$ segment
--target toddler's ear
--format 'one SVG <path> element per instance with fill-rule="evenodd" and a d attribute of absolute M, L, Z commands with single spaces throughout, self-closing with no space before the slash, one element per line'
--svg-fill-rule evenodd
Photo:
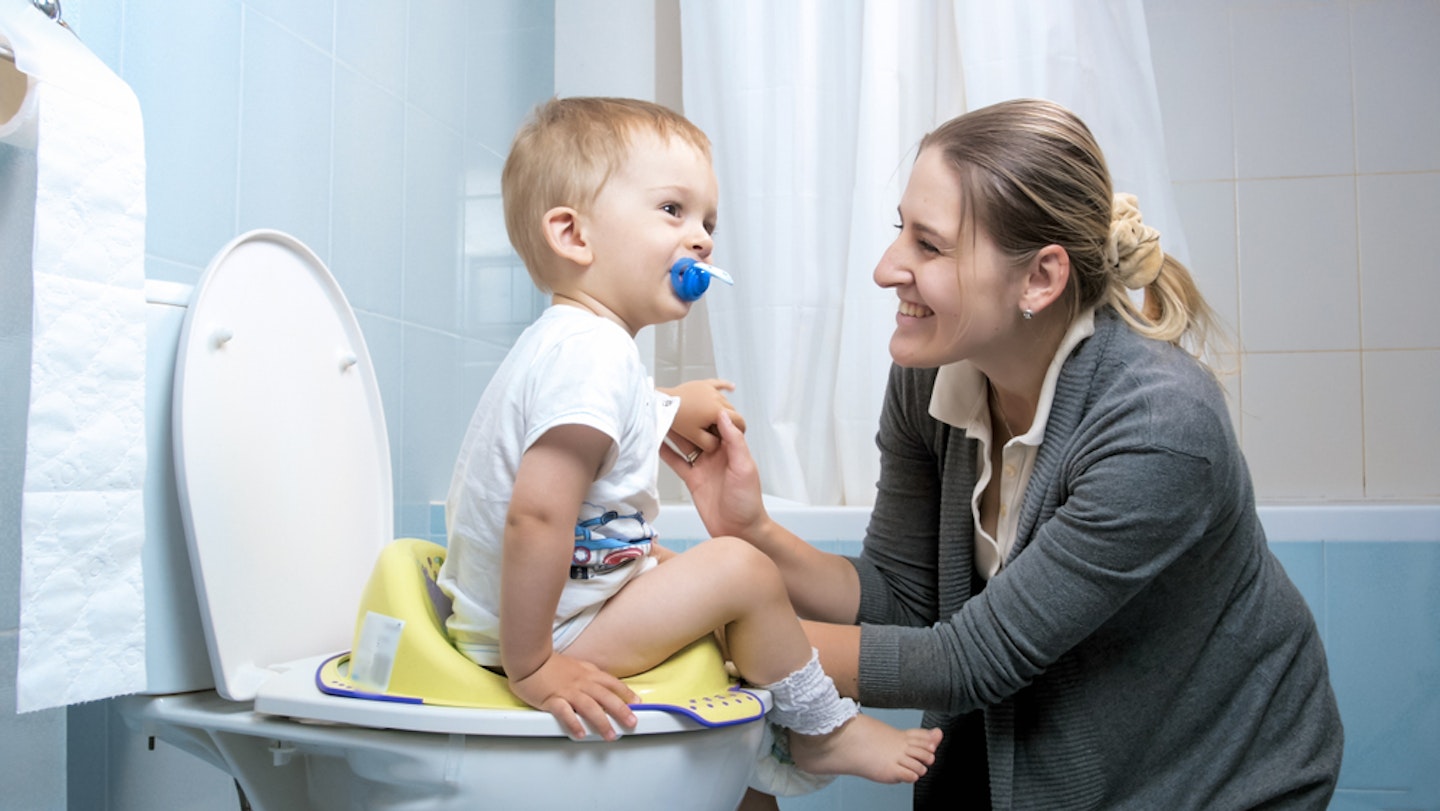
<path fill-rule="evenodd" d="M 543 218 L 542 223 L 547 242 L 553 251 L 559 256 L 581 266 L 586 267 L 593 262 L 593 253 L 589 247 L 582 232 L 580 214 L 570 207 L 556 207 L 547 211 Z"/>

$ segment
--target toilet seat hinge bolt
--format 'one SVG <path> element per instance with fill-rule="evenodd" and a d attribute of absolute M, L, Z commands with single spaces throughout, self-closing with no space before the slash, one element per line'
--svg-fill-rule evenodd
<path fill-rule="evenodd" d="M 272 753 L 273 761 L 273 765 L 278 767 L 288 765 L 296 752 L 295 745 L 281 741 L 277 741 L 268 749 Z"/>

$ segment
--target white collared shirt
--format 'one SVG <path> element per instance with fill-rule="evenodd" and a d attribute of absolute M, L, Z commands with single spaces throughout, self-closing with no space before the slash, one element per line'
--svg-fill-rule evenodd
<path fill-rule="evenodd" d="M 1016 540 L 1019 512 L 1052 406 L 1060 369 L 1078 344 L 1094 333 L 1094 312 L 1092 308 L 1081 313 L 1068 329 L 1047 369 L 1034 419 L 1026 432 L 1009 440 L 1002 450 L 999 514 L 995 537 L 982 528 L 980 517 L 981 498 L 993 475 L 990 449 L 995 436 L 990 419 L 987 378 L 967 360 L 940 367 L 938 371 L 929 408 L 930 415 L 978 440 L 978 475 L 971 501 L 975 543 L 975 565 L 980 576 L 987 580 L 999 572 Z"/>

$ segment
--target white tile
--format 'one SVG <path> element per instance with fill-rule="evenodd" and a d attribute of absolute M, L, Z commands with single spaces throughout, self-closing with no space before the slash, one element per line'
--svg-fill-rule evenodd
<path fill-rule="evenodd" d="M 1177 204 L 1189 248 L 1186 264 L 1203 296 L 1233 335 L 1239 320 L 1236 214 L 1236 184 L 1232 181 L 1198 183 L 1174 183 L 1174 190 Z"/>
<path fill-rule="evenodd" d="M 1241 411 L 1244 448 L 1260 500 L 1356 500 L 1364 496 L 1363 475 L 1360 354 L 1356 352 L 1247 354 L 1243 358 Z"/>
<path fill-rule="evenodd" d="M 1207 360 L 1216 376 L 1226 396 L 1226 404 L 1233 429 L 1242 442 L 1243 448 L 1243 425 L 1241 405 L 1243 401 L 1243 384 L 1241 370 L 1242 366 L 1239 352 L 1228 352 Z"/>
<path fill-rule="evenodd" d="M 1440 412 L 1440 350 L 1386 352 L 1370 351 L 1364 352 L 1365 497 L 1371 499 L 1415 499 L 1434 500 L 1440 497 L 1440 431 L 1436 431 L 1436 419 Z"/>
<path fill-rule="evenodd" d="M 0 670 L 8 675 L 0 682 L 0 705 L 6 709 L 0 716 L 0 758 L 5 765 L 0 775 L 0 787 L 6 808 L 33 809 L 66 807 L 66 755 L 67 714 L 65 708 L 55 708 L 20 714 L 15 713 L 18 652 L 18 632 L 7 630 L 0 633 Z"/>
<path fill-rule="evenodd" d="M 525 326 L 512 325 L 505 329 L 497 331 L 484 339 L 466 339 L 459 343 L 459 363 L 452 372 L 459 381 L 455 413 L 466 425 L 494 373 L 502 363 Z"/>
<path fill-rule="evenodd" d="M 235 235 L 235 222 L 241 76 L 241 10 L 236 3 L 179 4 L 130 2 L 124 10 L 124 77 L 139 99 L 144 120 L 147 188 L 146 253 L 204 268 L 215 253 Z"/>
<path fill-rule="evenodd" d="M 86 47 L 106 64 L 117 75 L 121 74 L 121 60 L 125 10 L 122 4 L 111 2 L 95 2 L 91 3 L 66 3 L 62 9 L 62 18 L 73 31 L 82 36 Z"/>
<path fill-rule="evenodd" d="M 1231 78 L 1232 64 L 1227 11 L 1222 7 L 1184 4 L 1150 10 L 1153 3 L 1146 3 L 1151 55 L 1161 109 L 1170 178 L 1176 181 L 1235 178 L 1233 97 Z"/>
<path fill-rule="evenodd" d="M 147 280 L 151 279 L 193 285 L 197 282 L 204 269 L 200 266 L 166 260 L 147 252 L 145 259 L 145 276 Z M 225 243 L 221 243 L 214 249 L 218 252 L 219 247 Z"/>
<path fill-rule="evenodd" d="M 1354 48 L 1355 118 L 1358 164 L 1361 172 L 1440 170 L 1440 47 L 1440 4 L 1432 0 L 1385 0 L 1354 4 L 1351 10 Z"/>
<path fill-rule="evenodd" d="M 555 10 L 553 2 L 535 2 L 531 0 L 482 0 L 478 3 L 473 0 L 465 5 L 470 24 L 478 30 L 512 31 L 530 28 L 553 28 L 555 23 Z"/>
<path fill-rule="evenodd" d="M 468 258 L 499 262 L 509 259 L 513 254 L 505 223 L 501 196 L 497 193 L 488 195 L 468 194 L 465 201 L 464 219 L 465 251 Z"/>
<path fill-rule="evenodd" d="M 1230 17 L 1234 69 L 1236 165 L 1240 179 L 1345 174 L 1354 172 L 1350 54 L 1347 10 L 1343 4 L 1290 4 L 1235 10 Z"/>
<path fill-rule="evenodd" d="M 501 181 L 506 153 L 493 150 L 482 144 L 471 141 L 466 144 L 466 172 L 465 189 L 467 196 L 493 196 L 497 198 L 501 195 Z M 500 226 L 503 227 L 503 217 Z"/>
<path fill-rule="evenodd" d="M 462 405 L 461 338 L 407 325 L 403 329 L 405 364 L 402 374 L 407 395 L 401 423 L 403 433 L 398 467 L 400 474 L 398 505 L 421 505 L 444 498 L 448 491 L 449 479 L 468 418 L 479 396 Z"/>
<path fill-rule="evenodd" d="M 1240 333 L 1246 351 L 1350 350 L 1359 348 L 1358 277 L 1354 180 L 1348 177 L 1282 180 L 1242 181 L 1238 185 Z"/>
<path fill-rule="evenodd" d="M 403 0 L 345 0 L 337 5 L 335 16 L 335 53 L 338 60 L 375 82 L 388 91 L 398 94 L 403 93 L 405 84 L 408 3 Z"/>
<path fill-rule="evenodd" d="M 1440 298 L 1440 275 L 1436 271 L 1434 236 L 1440 232 L 1440 173 L 1361 176 L 1357 179 L 1363 336 L 1364 349 L 1440 348 L 1440 318 L 1435 318 L 1434 305 Z"/>
<path fill-rule="evenodd" d="M 404 375 L 407 365 L 404 359 L 403 331 L 400 322 L 358 311 L 357 316 L 376 377 L 384 413 L 392 471 L 399 471 L 403 436 L 403 418 L 406 408 L 406 381 Z M 392 481 L 393 499 L 399 504 L 401 476 L 395 475 Z M 399 518 L 397 514 L 397 532 Z"/>
<path fill-rule="evenodd" d="M 237 222 L 241 232 L 256 228 L 275 228 L 289 233 L 309 246 L 322 260 L 329 261 L 329 218 L 333 60 L 262 15 L 247 11 L 244 19 L 243 74 Z"/>
<path fill-rule="evenodd" d="M 462 143 L 459 136 L 417 108 L 409 107 L 406 115 L 405 256 L 403 317 L 407 321 L 457 333 L 465 322 L 462 311 L 463 189 L 465 169 Z"/>
<path fill-rule="evenodd" d="M 511 324 L 513 297 L 527 293 L 526 288 L 515 289 L 512 285 L 514 279 L 509 265 L 503 262 L 471 260 L 464 278 L 465 282 L 463 296 L 465 304 L 461 315 L 467 324 L 485 325 Z"/>
<path fill-rule="evenodd" d="M 549 297 L 537 288 L 528 271 L 518 257 L 513 257 L 511 267 L 511 290 L 525 292 L 512 292 L 510 324 L 527 325 L 534 321 L 550 303 Z"/>
<path fill-rule="evenodd" d="M 465 63 L 467 49 L 474 45 L 466 40 L 465 7 L 463 0 L 422 0 L 411 5 L 408 26 L 408 62 L 406 76 L 406 98 L 457 133 L 463 132 L 466 112 L 465 103 L 466 74 L 462 67 Z"/>
<path fill-rule="evenodd" d="M 348 68 L 336 66 L 332 191 L 332 246 L 330 266 L 353 307 L 398 319 L 401 315 L 405 185 L 404 108 L 402 101 Z"/>
<path fill-rule="evenodd" d="M 550 97 L 555 91 L 554 52 L 554 26 L 500 30 L 476 25 L 465 53 L 467 81 L 466 98 L 466 141 L 482 144 L 501 155 L 508 154 L 515 132 L 534 106 Z"/>
<path fill-rule="evenodd" d="M 464 304 L 461 316 L 467 334 L 474 334 L 472 327 L 530 322 L 533 285 L 526 273 L 514 273 L 514 267 L 519 261 L 511 246 L 506 228 L 500 186 L 503 159 L 484 146 L 472 143 L 466 145 L 465 201 L 463 215 L 464 253 L 469 272 L 465 275 Z"/>
<path fill-rule="evenodd" d="M 290 0 L 245 0 L 246 5 L 252 10 L 269 18 L 275 23 L 328 55 L 333 49 L 334 13 L 335 0 L 305 0 L 301 3 Z"/>

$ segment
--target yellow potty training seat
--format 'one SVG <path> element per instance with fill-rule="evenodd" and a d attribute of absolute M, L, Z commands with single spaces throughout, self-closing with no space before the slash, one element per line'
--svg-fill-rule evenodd
<path fill-rule="evenodd" d="M 384 547 L 362 594 L 352 651 L 327 659 L 316 672 L 316 685 L 324 693 L 361 699 L 466 708 L 534 711 L 512 694 L 505 678 L 472 662 L 452 645 L 444 628 L 451 604 L 435 582 L 446 552 L 439 544 L 417 539 L 399 539 Z M 712 636 L 706 635 L 651 670 L 623 680 L 641 699 L 631 707 L 637 710 L 659 710 L 685 716 L 706 727 L 728 726 L 758 720 L 766 713 L 764 703 L 728 676 L 720 650 Z"/>

